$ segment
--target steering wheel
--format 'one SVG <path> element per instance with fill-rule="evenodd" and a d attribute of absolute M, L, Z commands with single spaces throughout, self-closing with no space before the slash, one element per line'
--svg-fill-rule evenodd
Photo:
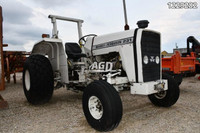
<path fill-rule="evenodd" d="M 90 34 L 86 35 L 80 38 L 78 42 L 80 45 L 80 46 L 84 46 L 85 43 L 86 43 L 86 39 L 85 38 L 89 36 L 94 36 L 94 37 L 98 35 L 95 34 Z M 83 41 L 84 43 L 82 43 Z"/>

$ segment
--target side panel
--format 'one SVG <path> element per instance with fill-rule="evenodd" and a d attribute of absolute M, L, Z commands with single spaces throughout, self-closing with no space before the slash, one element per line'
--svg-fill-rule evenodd
<path fill-rule="evenodd" d="M 122 64 L 123 68 L 126 72 L 129 82 L 136 82 L 135 73 L 135 68 L 134 59 L 133 48 L 133 44 L 129 44 L 127 45 L 121 46 L 120 51 L 120 55 L 122 60 Z"/>
<path fill-rule="evenodd" d="M 69 83 L 68 68 L 67 60 L 67 56 L 65 52 L 64 48 L 62 44 L 58 45 L 59 47 L 59 55 L 58 53 L 59 59 L 59 70 L 61 74 L 61 81 L 65 83 Z"/>
<path fill-rule="evenodd" d="M 124 31 L 116 33 L 104 35 L 97 36 L 93 38 L 94 37 L 89 37 L 88 36 L 87 41 L 84 47 L 87 55 L 89 56 L 93 55 L 97 55 L 106 54 L 110 52 L 115 52 L 113 51 L 119 52 L 120 45 L 128 44 L 132 41 L 133 33 L 134 35 L 134 30 L 126 30 L 128 31 Z M 93 52 L 91 55 L 91 51 Z"/>

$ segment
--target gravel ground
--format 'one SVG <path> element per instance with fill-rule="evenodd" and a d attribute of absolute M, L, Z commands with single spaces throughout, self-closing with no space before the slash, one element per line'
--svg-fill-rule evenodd
<path fill-rule="evenodd" d="M 0 133 L 9 133 L 16 132 L 23 133 L 27 132 L 34 133 L 54 133 L 58 132 L 65 133 L 92 132 L 97 132 L 89 126 L 84 116 L 82 109 L 82 93 L 76 93 L 68 91 L 64 88 L 59 89 L 54 91 L 54 95 L 50 102 L 44 105 L 36 106 L 30 105 L 25 98 L 22 87 L 22 81 L 18 79 L 17 84 L 9 83 L 11 84 L 6 84 L 6 90 L 0 92 L 0 93 L 9 104 L 9 109 L 0 110 Z M 150 133 L 175 132 L 196 133 L 200 133 L 200 82 L 197 77 L 193 77 L 185 78 L 180 86 L 180 97 L 177 103 L 173 106 L 169 108 L 161 108 L 153 106 L 146 96 L 131 95 L 129 91 L 121 92 L 120 95 L 122 99 L 123 105 L 123 116 L 120 125 L 112 132 L 121 133 L 132 133 L 141 132 Z"/>

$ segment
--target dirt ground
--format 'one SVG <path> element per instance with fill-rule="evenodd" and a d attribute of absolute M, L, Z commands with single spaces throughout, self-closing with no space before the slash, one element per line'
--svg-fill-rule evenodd
<path fill-rule="evenodd" d="M 54 91 L 54 95 L 50 102 L 44 105 L 36 106 L 30 105 L 27 101 L 24 95 L 22 87 L 22 82 L 19 74 L 17 84 L 11 83 L 6 85 L 6 90 L 0 92 L 0 93 L 9 104 L 9 108 L 4 110 L 0 110 L 0 132 L 3 133 L 58 133 L 56 132 L 65 133 L 75 133 L 84 132 L 90 133 L 97 132 L 89 126 L 84 116 L 82 109 L 82 93 L 77 93 L 68 91 L 64 88 L 59 89 Z M 119 93 L 122 99 L 123 105 L 123 116 L 120 125 L 112 132 L 119 133 L 135 133 L 139 132 L 144 133 L 154 133 L 173 132 L 181 133 L 179 132 L 192 133 L 200 133 L 200 81 L 195 77 L 191 77 L 185 78 L 180 86 L 180 97 L 177 103 L 173 106 L 169 108 L 162 108 L 153 106 L 146 96 L 131 95 L 128 91 Z"/>

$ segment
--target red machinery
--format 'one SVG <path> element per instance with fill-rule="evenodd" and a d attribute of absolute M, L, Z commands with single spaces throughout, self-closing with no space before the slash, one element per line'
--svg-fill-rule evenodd
<path fill-rule="evenodd" d="M 175 53 L 172 57 L 168 58 L 162 58 L 162 68 L 163 72 L 168 72 L 169 74 L 169 72 L 173 74 L 191 74 L 195 73 L 196 58 L 194 52 L 192 52 L 186 57 L 181 57 L 181 56 L 179 51 L 175 51 Z"/>
<path fill-rule="evenodd" d="M 23 66 L 26 59 L 26 56 L 31 54 L 29 53 L 31 52 L 19 51 L 3 51 L 4 58 L 5 76 L 8 83 L 10 82 L 10 75 L 13 74 L 14 83 L 16 83 L 16 73 L 18 72 L 22 72 L 23 70 Z"/>
<path fill-rule="evenodd" d="M 196 73 L 200 73 L 200 43 L 192 36 L 191 36 L 187 38 L 187 53 L 182 53 L 182 57 L 180 54 L 180 52 L 176 51 L 175 50 L 175 54 L 172 57 L 168 58 L 162 58 L 162 71 L 171 75 L 175 77 L 174 78 L 177 82 L 180 85 L 182 81 L 182 76 L 195 76 Z M 192 48 L 188 47 L 190 46 L 190 43 L 192 43 Z M 191 51 L 192 49 L 192 53 Z M 199 78 L 200 80 L 200 77 Z"/>

